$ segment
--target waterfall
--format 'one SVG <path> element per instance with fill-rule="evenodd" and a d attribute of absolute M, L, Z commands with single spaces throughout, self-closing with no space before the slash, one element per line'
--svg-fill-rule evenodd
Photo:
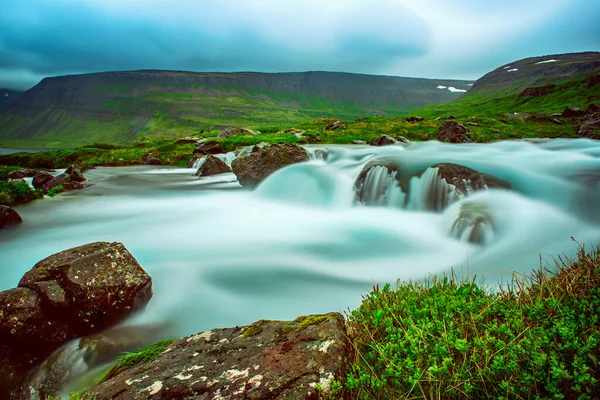
<path fill-rule="evenodd" d="M 406 197 L 400 188 L 396 179 L 398 172 L 397 170 L 392 170 L 385 166 L 381 165 L 375 165 L 369 169 L 365 176 L 363 181 L 358 186 L 356 192 L 357 200 L 361 203 L 367 205 L 382 205 L 400 208 L 403 206 Z"/>
<path fill-rule="evenodd" d="M 406 207 L 408 210 L 421 211 L 442 211 L 447 205 L 456 201 L 463 197 L 456 189 L 454 185 L 448 183 L 440 176 L 438 167 L 429 168 L 419 177 L 415 177 L 411 178 L 410 182 L 408 203 Z"/>

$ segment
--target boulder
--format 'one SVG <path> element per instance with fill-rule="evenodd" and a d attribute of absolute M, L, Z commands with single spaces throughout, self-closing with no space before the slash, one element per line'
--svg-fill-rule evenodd
<path fill-rule="evenodd" d="M 155 359 L 147 364 L 137 365 L 118 373 L 107 381 L 85 392 L 96 400 L 177 399 L 269 399 L 274 400 L 327 398 L 331 391 L 333 381 L 346 375 L 345 362 L 351 351 L 351 346 L 347 338 L 344 318 L 338 313 L 297 318 L 293 321 L 258 321 L 250 326 L 211 330 L 177 340 L 170 345 Z"/>
<path fill-rule="evenodd" d="M 225 173 L 229 173 L 233 170 L 224 162 L 219 158 L 213 155 L 208 155 L 205 160 L 202 164 L 198 169 L 195 175 L 198 176 L 210 176 Z"/>
<path fill-rule="evenodd" d="M 18 213 L 13 209 L 7 206 L 0 205 L 0 229 L 13 226 L 22 223 L 22 219 Z"/>
<path fill-rule="evenodd" d="M 367 143 L 366 141 L 362 140 L 354 140 L 353 139 L 352 144 L 361 145 L 366 145 Z"/>
<path fill-rule="evenodd" d="M 556 85 L 545 85 L 547 86 L 529 87 L 525 89 L 520 93 L 518 97 L 541 97 L 546 95 L 552 92 L 555 86 Z"/>
<path fill-rule="evenodd" d="M 325 130 L 336 130 L 345 128 L 341 121 L 337 120 L 329 124 L 325 127 Z"/>
<path fill-rule="evenodd" d="M 82 168 L 79 164 L 75 164 L 68 167 L 65 172 L 66 174 L 70 175 L 71 181 L 79 182 L 83 182 L 87 180 L 86 179 L 83 174 Z"/>
<path fill-rule="evenodd" d="M 413 116 L 414 117 L 410 117 L 406 118 L 406 122 L 420 122 L 424 121 L 424 119 L 423 117 Z"/>
<path fill-rule="evenodd" d="M 162 164 L 159 158 L 154 154 L 150 152 L 151 153 L 147 153 L 142 156 L 142 163 L 145 165 L 160 165 Z"/>
<path fill-rule="evenodd" d="M 184 137 L 186 138 L 181 138 L 176 141 L 175 143 L 178 144 L 195 144 L 200 139 L 196 137 Z"/>
<path fill-rule="evenodd" d="M 397 144 L 398 142 L 396 139 L 388 135 L 383 135 L 379 137 L 370 141 L 368 145 L 375 146 L 384 146 Z"/>
<path fill-rule="evenodd" d="M 566 118 L 575 117 L 579 117 L 584 114 L 584 111 L 577 107 L 566 107 L 561 114 L 561 116 Z"/>
<path fill-rule="evenodd" d="M 458 122 L 454 121 L 448 121 L 443 123 L 440 127 L 438 131 L 438 140 L 442 142 L 457 143 L 468 143 L 472 142 L 472 139 L 468 132 L 468 130 L 465 126 Z"/>
<path fill-rule="evenodd" d="M 196 145 L 193 154 L 220 154 L 225 152 L 220 142 L 212 140 L 214 141 L 207 141 L 200 143 Z"/>
<path fill-rule="evenodd" d="M 7 174 L 7 178 L 10 179 L 21 179 L 27 177 L 34 177 L 38 171 L 33 169 L 21 169 L 19 170 L 11 171 Z"/>
<path fill-rule="evenodd" d="M 589 104 L 585 112 L 587 114 L 600 112 L 600 106 L 595 104 Z"/>
<path fill-rule="evenodd" d="M 595 113 L 587 114 L 579 120 L 576 126 L 577 133 L 583 137 L 589 139 L 600 140 L 600 113 Z"/>
<path fill-rule="evenodd" d="M 367 205 L 385 205 L 388 201 L 389 189 L 395 186 L 400 186 L 400 176 L 398 166 L 391 162 L 386 160 L 377 160 L 368 163 L 363 169 L 356 180 L 354 189 L 357 203 Z M 397 182 L 391 182 L 392 180 Z"/>
<path fill-rule="evenodd" d="M 46 194 L 51 190 L 59 185 L 62 186 L 64 190 L 76 190 L 83 189 L 83 185 L 79 182 L 71 180 L 71 176 L 65 173 L 64 173 L 55 177 L 51 180 L 41 186 L 42 191 Z"/>
<path fill-rule="evenodd" d="M 270 146 L 270 143 L 266 142 L 261 142 L 257 144 L 252 148 L 252 153 L 257 152 L 266 148 Z"/>
<path fill-rule="evenodd" d="M 297 163 L 309 160 L 309 154 L 300 146 L 295 144 L 283 143 L 278 143 L 252 153 L 248 155 L 236 158 L 232 163 L 232 169 L 241 185 L 247 187 L 253 187 L 257 185 L 268 176 L 274 172 L 286 166 Z"/>
<path fill-rule="evenodd" d="M 404 143 L 410 143 L 410 140 L 406 138 L 403 136 L 398 135 L 394 138 L 399 142 Z"/>
<path fill-rule="evenodd" d="M 218 135 L 219 138 L 226 138 L 234 136 L 240 134 L 244 134 L 259 135 L 262 133 L 259 131 L 254 131 L 246 128 L 226 127 L 226 128 L 222 129 Z"/>
<path fill-rule="evenodd" d="M 32 182 L 33 187 L 36 189 L 41 189 L 43 185 L 44 185 L 53 179 L 55 179 L 53 175 L 47 172 L 39 171 L 34 176 Z"/>

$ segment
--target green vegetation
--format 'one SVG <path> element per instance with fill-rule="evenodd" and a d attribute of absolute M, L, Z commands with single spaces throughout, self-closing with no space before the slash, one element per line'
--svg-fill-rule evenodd
<path fill-rule="evenodd" d="M 96 398 L 97 397 L 84 393 L 70 393 L 69 396 L 69 400 L 95 400 Z M 47 400 L 60 400 L 62 399 L 58 396 L 50 397 L 50 396 L 45 399 Z"/>
<path fill-rule="evenodd" d="M 333 317 L 332 315 L 311 315 L 307 316 L 298 317 L 294 322 L 300 323 L 296 328 L 297 331 L 301 331 L 313 325 L 317 325 L 323 322 L 330 321 Z"/>
<path fill-rule="evenodd" d="M 65 191 L 65 188 L 62 186 L 64 185 L 57 185 L 48 191 L 47 195 L 50 197 L 54 197 L 56 194 L 61 193 Z"/>
<path fill-rule="evenodd" d="M 468 399 L 493 398 L 500 399 L 561 398 L 598 399 L 600 372 L 600 247 L 587 254 L 582 246 L 575 260 L 562 259 L 555 269 L 540 268 L 527 277 L 514 277 L 509 289 L 491 292 L 472 280 L 456 280 L 454 276 L 438 278 L 434 277 L 425 282 L 402 283 L 393 290 L 388 284 L 382 288 L 375 287 L 357 310 L 350 312 L 348 323 L 356 353 L 343 388 L 337 383 L 336 395 L 345 390 L 347 397 L 359 399 L 415 399 L 419 398 Z"/>
<path fill-rule="evenodd" d="M 0 180 L 0 205 L 14 206 L 15 205 L 26 203 L 38 198 L 43 197 L 43 193 L 33 190 L 26 182 L 20 182 L 14 183 Z"/>
<path fill-rule="evenodd" d="M 99 379 L 98 384 L 99 384 L 134 366 L 149 363 L 158 357 L 158 355 L 168 348 L 176 339 L 170 339 L 162 340 L 147 346 L 136 352 L 127 352 L 118 357 L 117 363 L 113 366 Z"/>

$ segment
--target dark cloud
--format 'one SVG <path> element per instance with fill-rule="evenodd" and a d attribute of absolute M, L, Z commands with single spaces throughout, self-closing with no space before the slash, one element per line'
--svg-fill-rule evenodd
<path fill-rule="evenodd" d="M 71 73 L 140 69 L 168 69 L 206 71 L 228 71 L 247 70 L 270 71 L 313 70 L 341 70 L 352 72 L 376 73 L 382 71 L 397 59 L 422 55 L 426 52 L 429 36 L 426 24 L 418 17 L 401 6 L 388 1 L 381 2 L 386 6 L 381 9 L 366 5 L 372 18 L 379 14 L 384 24 L 392 25 L 388 29 L 371 20 L 360 21 L 360 7 L 345 21 L 335 21 L 337 27 L 316 33 L 296 27 L 295 35 L 286 34 L 294 41 L 291 45 L 277 37 L 269 37 L 260 25 L 277 21 L 258 19 L 254 24 L 240 17 L 240 23 L 223 26 L 223 20 L 201 21 L 196 25 L 188 22 L 178 24 L 128 12 L 110 12 L 90 4 L 55 2 L 44 0 L 4 0 L 9 2 L 0 9 L 0 71 L 25 71 L 30 75 L 50 76 Z M 299 15 L 297 23 L 302 25 L 305 15 Z M 386 38 L 386 29 L 396 34 Z M 10 82 L 3 82 L 0 75 L 0 86 Z"/>

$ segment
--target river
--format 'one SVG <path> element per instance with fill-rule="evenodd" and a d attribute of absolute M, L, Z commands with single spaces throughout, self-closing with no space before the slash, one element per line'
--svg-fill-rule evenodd
<path fill-rule="evenodd" d="M 460 276 L 476 276 L 491 286 L 510 278 L 512 271 L 527 272 L 539 266 L 539 256 L 550 266 L 558 254 L 574 255 L 578 247 L 571 237 L 590 246 L 600 244 L 600 141 L 578 140 L 516 141 L 487 144 L 449 145 L 436 142 L 413 143 L 406 146 L 330 146 L 327 160 L 316 159 L 278 171 L 253 191 L 241 188 L 232 173 L 203 179 L 193 176 L 194 170 L 144 166 L 87 170 L 88 188 L 17 207 L 25 222 L 21 227 L 0 232 L 0 291 L 16 286 L 22 275 L 40 260 L 55 252 L 94 241 L 118 241 L 124 244 L 153 278 L 154 296 L 145 311 L 130 322 L 172 322 L 178 337 L 211 328 L 247 324 L 259 319 L 292 319 L 300 315 L 353 309 L 374 284 L 424 278 L 432 274 L 454 272 Z M 441 212 L 427 211 L 423 205 L 431 183 L 421 176 L 428 167 L 441 162 L 458 163 L 509 182 L 513 190 L 492 190 L 473 193 L 449 205 Z M 355 201 L 354 182 L 365 165 L 378 159 L 396 165 L 403 180 L 410 183 L 410 195 L 403 194 L 395 183 L 399 176 L 376 176 L 379 193 L 387 191 L 378 206 L 365 206 Z M 451 233 L 457 217 L 468 211 L 483 214 L 487 226 L 481 243 L 471 243 Z"/>

